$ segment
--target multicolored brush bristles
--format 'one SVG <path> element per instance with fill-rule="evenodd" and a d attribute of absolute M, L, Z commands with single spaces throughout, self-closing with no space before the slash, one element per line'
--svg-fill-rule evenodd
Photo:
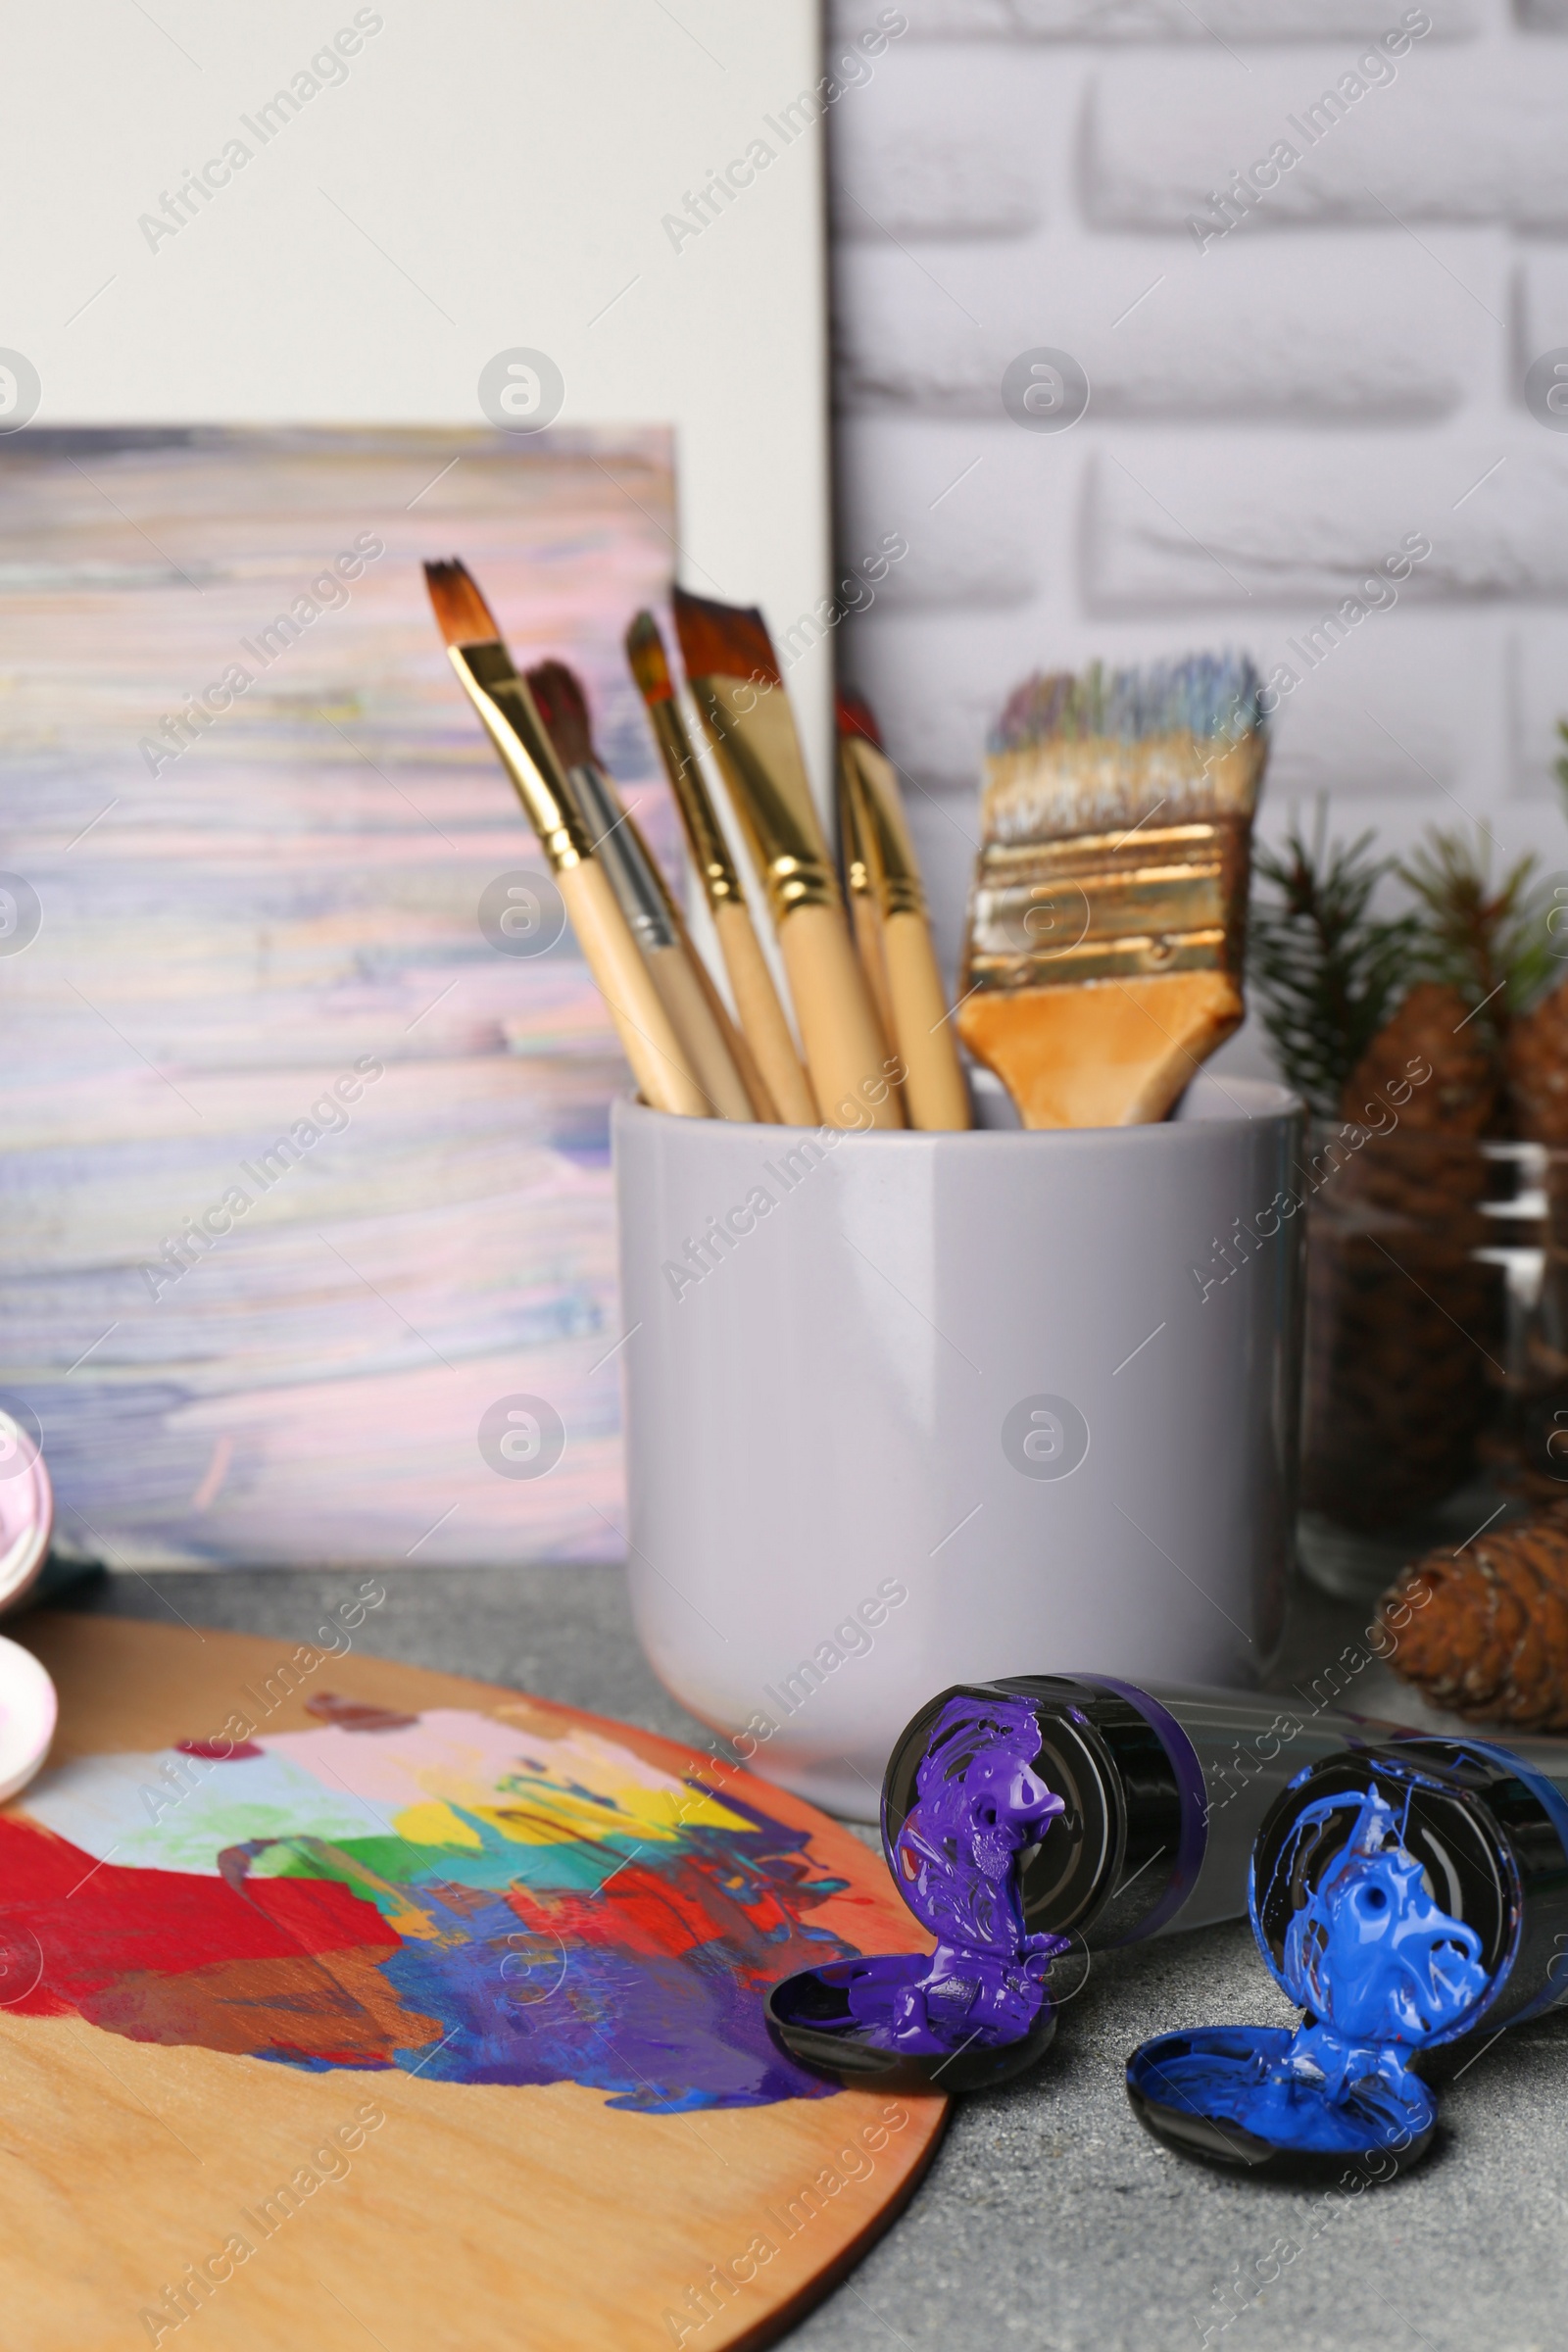
<path fill-rule="evenodd" d="M 1011 693 L 987 745 L 990 753 L 1003 753 L 1054 736 L 1072 739 L 1105 735 L 1127 743 L 1157 735 L 1189 734 L 1200 740 L 1218 738 L 1233 741 L 1264 724 L 1260 705 L 1261 681 L 1249 657 L 1229 653 L 1193 655 L 1176 662 L 1157 662 L 1142 667 L 1111 669 L 1097 662 L 1084 672 L 1036 672 Z"/>
<path fill-rule="evenodd" d="M 984 838 L 1006 845 L 1122 828 L 1143 822 L 1157 809 L 1165 825 L 1225 815 L 1248 818 L 1254 808 L 1266 749 L 1266 720 L 1261 708 L 1261 679 L 1248 657 L 1224 652 L 1114 670 L 1097 662 L 1081 674 L 1037 672 L 1013 691 L 989 738 L 982 818 Z"/>

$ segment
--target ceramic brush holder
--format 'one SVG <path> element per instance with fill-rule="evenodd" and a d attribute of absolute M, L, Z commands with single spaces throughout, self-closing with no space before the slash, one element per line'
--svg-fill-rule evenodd
<path fill-rule="evenodd" d="M 1064 1979 L 1081 1982 L 1084 1953 L 1239 1915 L 1246 1909 L 1249 1856 L 1259 1821 L 1301 1762 L 1334 1752 L 1360 1730 L 1354 1719 L 1325 1713 L 1283 1729 L 1277 1701 L 1245 1694 L 1133 1687 L 1102 1676 L 1037 1676 L 947 1690 L 925 1704 L 896 1742 L 883 1783 L 882 1844 L 897 1888 L 920 1924 L 938 1938 L 935 1952 L 852 1959 L 798 1973 L 771 1989 L 766 2008 L 776 2035 L 798 2060 L 844 2079 L 892 2078 L 906 2085 L 964 2090 L 992 2086 L 1030 2066 L 1050 2043 Z M 1235 1761 L 1245 1749 L 1251 1770 L 1239 1777 Z"/>
<path fill-rule="evenodd" d="M 1438 2098 L 1426 2078 L 1470 2044 L 1568 1999 L 1568 1760 L 1557 1743 L 1452 1740 L 1414 1736 L 1330 1757 L 1298 1775 L 1262 1820 L 1251 1863 L 1249 1910 L 1269 1974 L 1305 2014 L 1300 2028 L 1220 2028 L 1165 2034 L 1142 2045 L 1127 2065 L 1128 2095 L 1150 2131 L 1183 2153 L 1248 2171 L 1337 2172 L 1350 2159 L 1386 2176 L 1421 2160 L 1438 2126 Z"/>
<path fill-rule="evenodd" d="M 1245 1687 L 1262 1678 L 1278 1642 L 1293 1552 L 1301 1310 L 1300 1107 L 1281 1087 L 1200 1075 L 1169 1121 L 1136 1128 L 1022 1132 L 995 1082 L 974 1087 L 980 1127 L 964 1132 L 851 1132 L 674 1118 L 622 1100 L 612 1117 L 619 1223 L 631 1598 L 642 1645 L 666 1688 L 756 1771 L 834 1811 L 874 1820 L 884 1762 L 901 1730 L 933 1688 L 1092 1661 L 1128 1680 Z"/>

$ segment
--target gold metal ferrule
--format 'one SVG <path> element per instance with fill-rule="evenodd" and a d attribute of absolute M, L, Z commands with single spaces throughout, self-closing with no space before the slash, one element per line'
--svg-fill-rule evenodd
<path fill-rule="evenodd" d="M 841 854 L 846 891 L 852 901 L 875 896 L 875 883 L 865 853 L 863 834 L 863 810 L 857 770 L 848 756 L 848 746 L 841 744 L 837 780 L 837 805 Z"/>
<path fill-rule="evenodd" d="M 775 927 L 801 906 L 839 906 L 843 901 L 811 795 L 785 689 L 765 682 L 715 676 L 689 680 L 705 720 L 752 858 L 763 883 Z"/>
<path fill-rule="evenodd" d="M 989 844 L 977 861 L 961 992 L 1065 986 L 1206 968 L 1242 972 L 1249 870 L 1249 824 L 1240 818 L 1009 847 Z"/>
<path fill-rule="evenodd" d="M 922 883 L 898 790 L 896 773 L 886 756 L 861 738 L 846 737 L 841 742 L 841 764 L 849 776 L 857 811 L 858 844 L 883 919 L 906 913 L 925 917 L 927 910 Z"/>
<path fill-rule="evenodd" d="M 710 907 L 727 903 L 745 906 L 744 891 L 710 799 L 696 765 L 696 755 L 676 703 L 671 699 L 647 706 L 670 785 L 679 806 L 691 855 Z"/>
<path fill-rule="evenodd" d="M 591 847 L 584 821 L 526 681 L 516 672 L 504 646 L 494 643 L 448 647 L 451 663 L 500 756 L 554 873 L 560 872 L 591 857 Z"/>

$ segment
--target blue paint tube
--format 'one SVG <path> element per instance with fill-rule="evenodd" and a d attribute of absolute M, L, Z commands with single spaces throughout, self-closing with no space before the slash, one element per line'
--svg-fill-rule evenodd
<path fill-rule="evenodd" d="M 1304 2016 L 1298 2029 L 1242 2027 L 1165 2034 L 1142 2045 L 1127 2065 L 1128 2095 L 1148 2128 L 1181 2152 L 1241 2169 L 1323 2173 L 1352 2163 L 1378 2178 L 1414 2165 L 1430 2146 L 1440 2119 L 1432 2078 L 1479 2053 L 1487 2038 L 1568 1999 L 1568 1749 L 1562 1742 L 1408 1737 L 1333 1754 L 1298 1774 L 1261 1822 L 1251 1861 L 1249 1913 L 1266 1967 Z"/>
<path fill-rule="evenodd" d="M 958 2090 L 992 2086 L 1034 2063 L 1054 2036 L 1057 2005 L 1081 1984 L 1089 1952 L 1244 1914 L 1252 1840 L 1263 1817 L 1300 1768 L 1388 1728 L 1250 1693 L 1143 1687 L 1091 1675 L 1022 1677 L 947 1689 L 921 1709 L 897 1740 L 883 1780 L 883 1849 L 903 1901 L 937 1941 L 935 1951 L 862 1957 L 797 1974 L 771 1989 L 766 2008 L 775 2034 L 795 2058 L 843 2079 Z"/>

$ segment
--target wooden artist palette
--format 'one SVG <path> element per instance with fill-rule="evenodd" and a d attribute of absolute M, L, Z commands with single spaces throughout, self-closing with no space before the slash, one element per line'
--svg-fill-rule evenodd
<path fill-rule="evenodd" d="M 48 1769 L 0 1818 L 0 2294 L 7 2341 L 34 2352 L 107 2352 L 151 2344 L 234 2352 L 382 2346 L 382 2352 L 634 2352 L 637 2346 L 764 2343 L 827 2286 L 902 2204 L 935 2149 L 944 2101 L 832 2087 L 800 2072 L 765 2036 L 764 1985 L 840 1948 L 907 1949 L 918 1935 L 874 1854 L 798 1798 L 644 1733 L 503 1690 L 344 1651 L 119 1620 L 42 1616 L 17 1629 L 58 1681 L 62 1716 Z"/>

